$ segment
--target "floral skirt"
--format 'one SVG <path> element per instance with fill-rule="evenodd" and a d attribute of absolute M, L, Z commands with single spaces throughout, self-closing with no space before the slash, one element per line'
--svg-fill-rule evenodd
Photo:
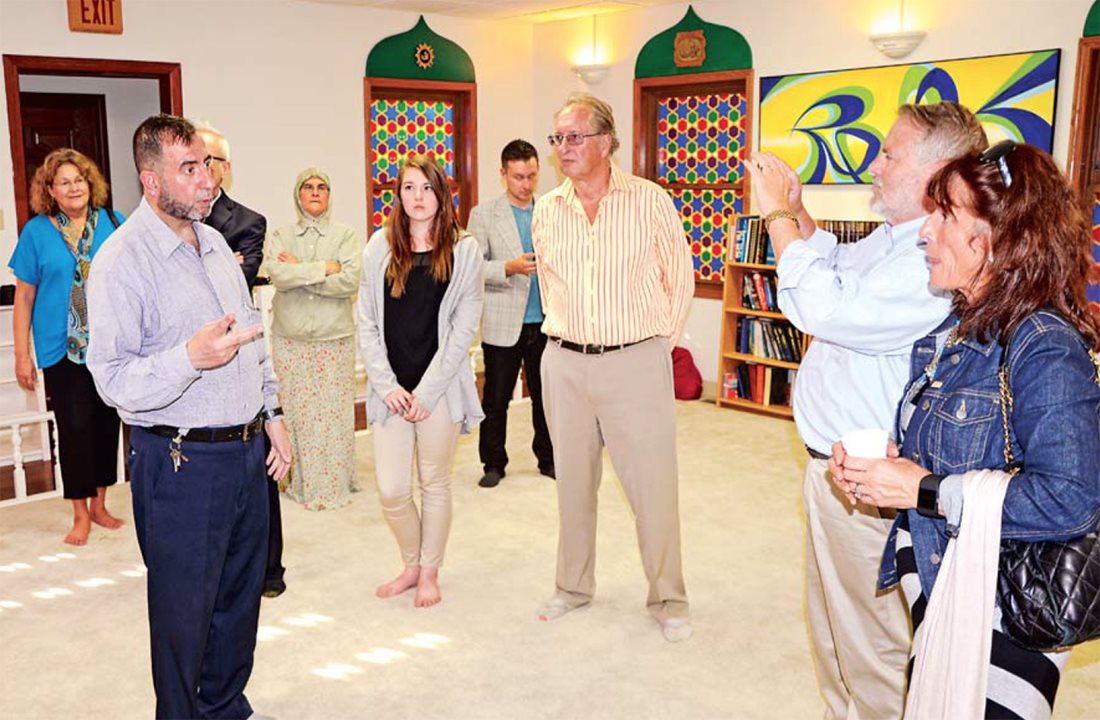
<path fill-rule="evenodd" d="M 279 378 L 279 394 L 291 440 L 294 454 L 286 493 L 309 510 L 335 509 L 350 503 L 350 493 L 360 490 L 355 468 L 354 443 L 354 339 L 350 337 L 326 341 L 298 341 L 272 334 L 274 368 Z"/>

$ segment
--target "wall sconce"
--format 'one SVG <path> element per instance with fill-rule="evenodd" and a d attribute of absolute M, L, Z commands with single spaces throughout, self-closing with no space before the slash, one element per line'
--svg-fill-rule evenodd
<path fill-rule="evenodd" d="M 598 62 L 597 37 L 597 16 L 593 14 L 592 23 L 591 63 L 575 65 L 571 67 L 572 72 L 579 78 L 588 85 L 593 85 L 602 81 L 610 69 L 610 65 Z"/>
<path fill-rule="evenodd" d="M 925 31 L 905 31 L 904 13 L 905 9 L 905 0 L 899 0 L 899 15 L 898 32 L 872 34 L 869 39 L 875 48 L 888 57 L 895 59 L 905 57 L 920 44 L 926 35 Z"/>

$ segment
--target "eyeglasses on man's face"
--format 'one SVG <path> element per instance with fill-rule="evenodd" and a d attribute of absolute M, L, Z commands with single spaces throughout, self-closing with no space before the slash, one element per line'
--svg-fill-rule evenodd
<path fill-rule="evenodd" d="M 52 187 L 60 190 L 66 192 L 75 187 L 82 187 L 87 185 L 87 180 L 82 176 L 77 176 L 77 177 L 53 183 Z"/>
<path fill-rule="evenodd" d="M 579 146 L 583 144 L 587 138 L 607 134 L 602 132 L 592 133 L 581 133 L 576 131 L 567 133 L 553 133 L 547 136 L 547 140 L 552 147 L 560 146 L 564 143 L 573 146 Z"/>
<path fill-rule="evenodd" d="M 978 157 L 979 163 L 986 164 L 996 163 L 999 173 L 1006 188 L 1012 187 L 1013 179 L 1007 161 L 1007 156 L 1017 147 L 1017 143 L 1012 140 L 1003 140 L 983 151 Z"/>

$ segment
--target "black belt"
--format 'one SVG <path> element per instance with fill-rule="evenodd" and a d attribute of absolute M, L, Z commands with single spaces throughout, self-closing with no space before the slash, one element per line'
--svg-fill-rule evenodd
<path fill-rule="evenodd" d="M 807 445 L 806 450 L 810 457 L 814 459 L 823 460 L 828 460 L 831 456 L 819 452 L 815 450 Z"/>
<path fill-rule="evenodd" d="M 601 355 L 607 352 L 617 351 L 646 341 L 652 338 L 646 338 L 642 340 L 626 343 L 613 345 L 581 344 L 575 343 L 548 335 L 548 339 L 564 349 L 588 355 Z"/>
<path fill-rule="evenodd" d="M 251 438 L 259 434 L 263 427 L 264 419 L 261 412 L 250 422 L 242 425 L 210 428 L 195 428 L 188 430 L 183 439 L 189 441 L 212 443 L 237 441 L 246 442 Z M 149 432 L 162 437 L 173 439 L 181 434 L 181 429 L 169 426 L 158 425 L 145 428 Z"/>

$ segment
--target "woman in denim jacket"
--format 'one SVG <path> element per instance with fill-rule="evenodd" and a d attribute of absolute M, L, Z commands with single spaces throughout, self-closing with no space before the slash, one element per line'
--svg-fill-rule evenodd
<path fill-rule="evenodd" d="M 1100 518 L 1100 389 L 1090 351 L 1100 346 L 1100 333 L 1084 297 L 1090 258 L 1090 228 L 1075 196 L 1048 154 L 1007 140 L 979 155 L 950 162 L 929 182 L 927 206 L 931 213 L 922 229 L 933 286 L 954 293 L 953 313 L 937 330 L 914 345 L 910 381 L 897 414 L 896 436 L 902 440 L 886 460 L 847 459 L 839 442 L 830 464 L 836 482 L 852 502 L 901 509 L 883 556 L 880 589 L 902 584 L 917 635 L 950 537 L 956 535 L 962 514 L 963 472 L 1005 468 L 1005 438 L 999 389 L 999 369 L 1006 362 L 1013 403 L 1009 413 L 1013 457 L 1024 469 L 1008 483 L 1002 510 L 1001 537 L 1033 541 L 1071 539 L 1095 529 Z M 1043 654 L 1018 647 L 1001 632 L 1000 610 L 995 609 L 984 715 L 991 718 L 1049 718 L 1067 652 Z"/>

